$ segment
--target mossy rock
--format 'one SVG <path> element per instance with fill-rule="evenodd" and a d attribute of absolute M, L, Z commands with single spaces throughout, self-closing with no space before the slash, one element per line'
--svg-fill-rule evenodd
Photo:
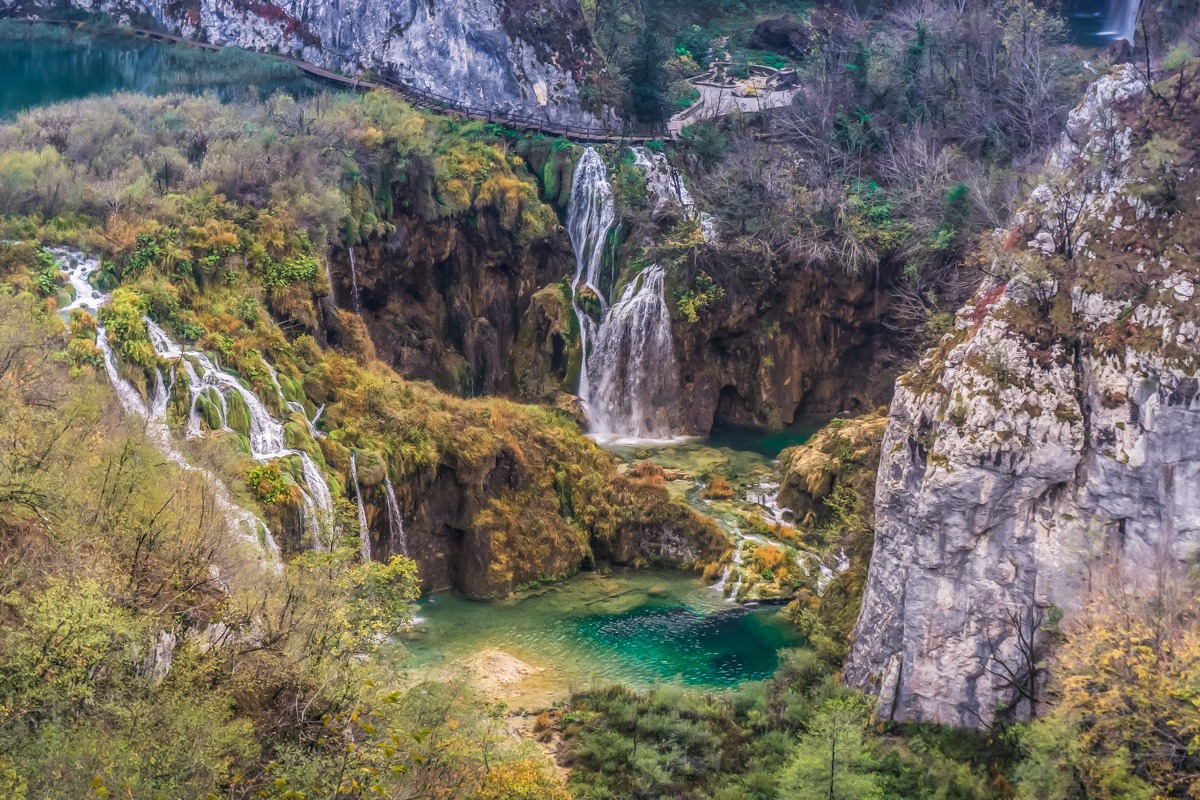
<path fill-rule="evenodd" d="M 603 313 L 602 301 L 598 294 L 588 287 L 581 287 L 576 296 L 576 305 L 582 312 L 595 321 L 599 322 Z"/>
<path fill-rule="evenodd" d="M 226 398 L 226 423 L 229 428 L 238 433 L 249 437 L 251 430 L 251 416 L 247 403 L 240 393 L 232 392 Z"/>
<path fill-rule="evenodd" d="M 196 402 L 196 409 L 203 425 L 210 430 L 221 430 L 224 426 L 223 416 L 216 390 L 208 388 L 198 396 Z"/>
<path fill-rule="evenodd" d="M 309 432 L 306 424 L 297 420 L 298 414 L 294 414 L 284 422 L 284 443 L 288 449 L 301 450 L 312 455 L 313 451 L 320 452 Z"/>
<path fill-rule="evenodd" d="M 292 402 L 296 402 L 306 406 L 307 400 L 304 390 L 303 382 L 296 378 L 283 374 L 278 374 L 279 385 L 285 399 Z"/>

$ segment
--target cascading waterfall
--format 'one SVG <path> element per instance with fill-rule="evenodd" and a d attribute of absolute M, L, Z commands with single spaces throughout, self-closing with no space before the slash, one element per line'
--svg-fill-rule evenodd
<path fill-rule="evenodd" d="M 1125 40 L 1132 45 L 1135 41 L 1137 20 L 1142 0 L 1110 0 L 1106 18 L 1105 30 L 1101 32 L 1100 36 L 1110 36 L 1116 41 Z"/>
<path fill-rule="evenodd" d="M 190 403 L 186 432 L 189 437 L 201 434 L 198 408 L 199 398 L 217 399 L 223 428 L 228 430 L 226 398 L 235 392 L 245 402 L 249 415 L 251 456 L 260 463 L 287 456 L 295 456 L 300 459 L 307 489 L 305 493 L 306 522 L 316 546 L 321 547 L 322 530 L 328 526 L 332 513 L 332 495 L 319 469 L 306 452 L 285 448 L 284 425 L 273 417 L 259 398 L 234 376 L 219 369 L 203 351 L 184 349 L 150 318 L 143 318 L 153 347 L 159 358 L 174 362 L 169 383 L 159 373 L 149 408 L 135 387 L 121 377 L 104 326 L 97 325 L 97 347 L 102 351 L 106 371 L 124 411 L 146 418 L 148 433 L 155 445 L 174 463 L 185 469 L 201 472 L 215 488 L 218 505 L 255 538 L 262 533 L 268 550 L 274 555 L 279 551 L 267 527 L 258 517 L 233 503 L 221 482 L 208 472 L 190 465 L 173 442 L 166 420 L 166 410 L 177 367 L 181 365 L 189 379 Z M 68 264 L 67 275 L 76 292 L 76 300 L 63 308 L 64 313 L 78 307 L 94 312 L 109 299 L 90 284 L 90 276 L 101 267 L 98 260 L 83 258 L 80 254 L 59 249 L 51 251 L 60 261 Z"/>
<path fill-rule="evenodd" d="M 602 325 L 608 306 L 605 296 L 600 286 L 600 274 L 605 238 L 615 219 L 615 207 L 612 187 L 608 180 L 606 167 L 595 148 L 587 147 L 575 168 L 568 207 L 567 226 L 576 256 L 576 272 L 572 282 L 573 304 L 579 323 L 582 354 L 579 395 L 590 413 L 594 412 L 590 395 L 589 345 L 597 329 Z M 600 323 L 583 309 L 581 298 L 585 288 L 598 299 L 600 313 Z"/>
<path fill-rule="evenodd" d="M 370 533 L 357 472 L 356 457 L 351 451 L 350 461 L 351 475 L 355 490 L 357 509 L 357 515 L 361 545 L 361 553 L 364 561 L 371 561 L 371 548 Z"/>
<path fill-rule="evenodd" d="M 778 495 L 780 487 L 778 481 L 766 480 L 761 480 L 756 488 L 750 489 L 746 492 L 746 502 L 758 505 L 767 516 L 772 524 L 791 527 L 792 523 L 788 518 L 791 513 L 790 509 L 780 506 L 778 499 Z"/>
<path fill-rule="evenodd" d="M 619 302 L 612 307 L 597 333 L 590 359 L 592 379 L 587 399 L 592 433 L 606 437 L 631 437 L 636 439 L 667 440 L 672 437 L 672 425 L 680 383 L 669 311 L 665 299 L 665 270 L 656 264 L 639 274 L 625 290 Z"/>
<path fill-rule="evenodd" d="M 576 256 L 576 273 L 572 283 L 573 303 L 580 325 L 583 355 L 578 393 L 587 410 L 591 434 L 608 439 L 668 440 L 672 435 L 671 427 L 679 383 L 669 311 L 665 301 L 665 270 L 654 265 L 635 278 L 615 305 L 610 306 L 599 284 L 604 243 L 615 218 L 613 192 L 603 160 L 594 148 L 586 149 L 575 170 L 567 221 Z M 594 294 L 600 308 L 599 322 L 585 311 L 583 297 Z"/>
<path fill-rule="evenodd" d="M 166 422 L 167 390 L 160 372 L 155 390 L 155 396 L 150 409 L 145 405 L 140 394 L 132 384 L 120 376 L 114 354 L 108 341 L 107 332 L 103 326 L 98 326 L 96 344 L 102 354 L 106 373 L 113 387 L 123 411 L 128 415 L 145 418 L 147 436 L 155 446 L 168 460 L 184 470 L 200 474 L 213 489 L 215 503 L 222 514 L 232 525 L 238 538 L 259 546 L 277 570 L 283 568 L 278 559 L 279 550 L 265 522 L 233 501 L 223 483 L 208 471 L 190 464 L 175 445 Z"/>
<path fill-rule="evenodd" d="M 162 358 L 184 363 L 191 392 L 188 431 L 189 437 L 200 434 L 197 406 L 200 398 L 211 391 L 219 397 L 222 427 L 228 430 L 227 396 L 236 393 L 246 405 L 250 419 L 249 439 L 252 458 L 261 463 L 288 456 L 295 456 L 300 459 L 307 490 L 304 494 L 306 525 L 317 549 L 324 549 L 323 534 L 332 520 L 332 496 L 319 469 L 306 452 L 286 448 L 283 423 L 275 419 L 260 399 L 234 376 L 219 369 L 203 351 L 186 350 L 172 339 L 160 326 L 147 318 L 145 322 L 156 353 Z M 279 390 L 278 379 L 274 378 L 275 387 Z"/>
<path fill-rule="evenodd" d="M 405 535 L 402 516 L 399 508 L 394 489 L 389 476 L 385 475 L 385 490 L 388 509 L 389 527 L 390 536 L 395 548 L 404 556 L 409 556 Z"/>

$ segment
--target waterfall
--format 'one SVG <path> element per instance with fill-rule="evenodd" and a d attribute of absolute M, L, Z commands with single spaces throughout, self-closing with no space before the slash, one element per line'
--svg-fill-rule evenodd
<path fill-rule="evenodd" d="M 166 420 L 166 410 L 176 368 L 181 365 L 189 379 L 190 403 L 186 432 L 189 438 L 201 433 L 197 406 L 202 396 L 217 400 L 223 429 L 229 430 L 227 397 L 235 393 L 244 401 L 250 416 L 249 440 L 252 458 L 262 464 L 289 455 L 300 459 L 307 489 L 304 494 L 306 523 L 316 547 L 322 547 L 322 532 L 332 519 L 332 496 L 320 470 L 307 453 L 286 448 L 283 423 L 274 418 L 259 398 L 242 384 L 237 377 L 218 368 L 207 354 L 198 350 L 186 349 L 149 318 L 144 318 L 151 343 L 158 357 L 174 363 L 170 387 L 159 373 L 151 402 L 148 407 L 135 387 L 121 377 L 104 326 L 97 325 L 97 346 L 103 353 L 106 371 L 124 411 L 145 418 L 149 435 L 159 449 L 180 467 L 203 473 L 216 488 L 218 503 L 230 517 L 246 523 L 252 520 L 256 539 L 259 532 L 265 533 L 268 549 L 274 553 L 278 550 L 263 522 L 249 512 L 239 508 L 230 500 L 226 488 L 210 473 L 191 466 L 172 441 Z M 100 266 L 98 261 L 84 259 L 78 254 L 59 249 L 50 252 L 73 265 L 67 275 L 76 289 L 76 301 L 62 310 L 67 311 L 74 307 L 98 309 L 109 298 L 91 289 L 90 277 Z M 85 296 L 82 286 L 93 293 Z"/>
<path fill-rule="evenodd" d="M 587 147 L 575 168 L 568 207 L 567 226 L 576 257 L 576 271 L 571 285 L 574 309 L 580 325 L 581 361 L 579 396 L 591 414 L 590 388 L 589 344 L 607 312 L 607 302 L 600 285 L 600 274 L 605 238 L 615 219 L 615 208 L 612 187 L 608 180 L 605 164 L 594 147 Z M 590 290 L 598 300 L 601 318 L 599 323 L 583 309 L 580 297 L 582 289 Z"/>
<path fill-rule="evenodd" d="M 388 510 L 389 524 L 389 530 L 392 542 L 401 555 L 408 557 L 409 555 L 404 529 L 402 516 L 396 498 L 395 492 L 389 476 L 385 473 L 385 487 Z"/>
<path fill-rule="evenodd" d="M 251 512 L 237 505 L 232 499 L 223 483 L 208 471 L 190 464 L 173 442 L 166 423 L 165 414 L 168 394 L 160 372 L 156 386 L 154 403 L 147 408 L 136 388 L 119 374 L 114 353 L 109 345 L 106 330 L 100 325 L 97 330 L 97 347 L 102 352 L 105 369 L 123 411 L 129 416 L 139 416 L 145 419 L 147 437 L 168 460 L 184 470 L 201 474 L 213 489 L 215 502 L 222 514 L 233 524 L 236 534 L 245 541 L 261 546 L 277 570 L 283 568 L 278 559 L 279 550 L 265 522 Z"/>
<path fill-rule="evenodd" d="M 636 165 L 642 169 L 647 182 L 647 192 L 654 197 L 654 208 L 656 212 L 673 202 L 677 203 L 686 210 L 690 210 L 694 205 L 690 192 L 683 183 L 680 173 L 671 166 L 664 155 L 654 152 L 643 146 L 630 148 L 634 154 Z"/>
<path fill-rule="evenodd" d="M 678 170 L 672 166 L 663 154 L 655 152 L 644 146 L 631 148 L 635 158 L 635 164 L 641 168 L 647 181 L 647 193 L 654 198 L 654 212 L 659 212 L 671 204 L 678 204 L 689 218 L 699 223 L 703 237 L 706 242 L 716 241 L 716 220 L 711 215 L 698 209 Z"/>
<path fill-rule="evenodd" d="M 587 400 L 592 433 L 604 436 L 657 440 L 670 439 L 680 381 L 669 312 L 665 299 L 665 270 L 656 264 L 639 274 L 625 290 L 619 302 L 612 307 L 597 334 L 591 357 L 591 372 L 594 376 Z"/>
<path fill-rule="evenodd" d="M 361 552 L 363 560 L 368 563 L 371 559 L 371 547 L 370 534 L 358 477 L 355 454 L 351 451 L 350 460 L 351 475 L 355 490 L 359 531 L 361 543 Z"/>
<path fill-rule="evenodd" d="M 236 393 L 246 405 L 250 418 L 249 442 L 252 458 L 261 463 L 288 456 L 295 456 L 300 459 L 307 489 L 305 496 L 306 524 L 317 548 L 322 546 L 323 528 L 328 526 L 332 516 L 332 496 L 318 467 L 307 452 L 286 448 L 283 423 L 275 418 L 257 396 L 243 385 L 238 378 L 219 369 L 205 352 L 194 350 L 187 350 L 173 340 L 158 324 L 147 318 L 145 322 L 156 353 L 162 358 L 183 363 L 189 378 L 191 397 L 188 428 L 189 438 L 200 433 L 196 408 L 200 398 L 211 391 L 219 398 L 222 424 L 228 430 L 227 396 Z M 282 398 L 277 378 L 273 381 Z"/>
<path fill-rule="evenodd" d="M 567 218 L 568 228 L 576 256 L 576 270 L 572 285 L 574 308 L 579 321 L 582 352 L 579 395 L 587 410 L 590 433 L 610 440 L 633 439 L 669 440 L 679 379 L 668 307 L 665 300 L 665 270 L 657 266 L 649 267 L 628 286 L 617 303 L 610 307 L 599 283 L 604 242 L 616 216 L 613 195 L 603 160 L 594 148 L 586 148 L 575 170 Z M 597 298 L 600 315 L 599 322 L 586 313 L 582 298 L 585 288 Z"/>
<path fill-rule="evenodd" d="M 1110 0 L 1108 9 L 1105 19 L 1105 30 L 1098 35 L 1112 37 L 1114 41 L 1126 40 L 1131 45 L 1135 44 L 1136 26 L 1142 0 Z"/>
<path fill-rule="evenodd" d="M 361 295 L 357 275 L 356 261 L 353 246 L 348 247 L 350 271 L 351 271 L 352 308 L 356 314 L 361 314 Z"/>

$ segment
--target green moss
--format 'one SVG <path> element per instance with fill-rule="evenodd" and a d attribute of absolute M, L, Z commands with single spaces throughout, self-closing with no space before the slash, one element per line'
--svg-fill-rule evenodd
<path fill-rule="evenodd" d="M 221 430 L 224 424 L 219 398 L 215 389 L 210 388 L 201 393 L 196 400 L 196 409 L 203 425 L 210 430 Z"/>
<path fill-rule="evenodd" d="M 245 436 L 249 436 L 251 431 L 251 418 L 248 406 L 244 398 L 238 392 L 230 392 L 226 399 L 226 423 L 229 428 L 236 432 Z"/>

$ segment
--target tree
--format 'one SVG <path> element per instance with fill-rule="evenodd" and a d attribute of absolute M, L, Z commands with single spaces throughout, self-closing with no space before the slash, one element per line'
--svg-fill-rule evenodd
<path fill-rule="evenodd" d="M 1103 800 L 1154 798 L 1194 798 L 1200 795 L 1200 701 L 1196 688 L 1200 679 L 1200 636 L 1193 627 L 1200 605 L 1193 595 L 1181 602 L 1177 590 L 1185 585 L 1173 580 L 1136 597 L 1122 589 L 1097 601 L 1073 624 L 1056 661 L 1054 698 L 1047 716 L 1019 730 L 1018 738 L 1027 755 L 1017 771 L 1021 797 L 1054 800 L 1096 798 Z"/>
<path fill-rule="evenodd" d="M 797 752 L 785 775 L 783 796 L 800 800 L 872 800 L 883 796 L 879 776 L 873 772 L 878 762 L 864 739 L 870 714 L 869 706 L 856 696 L 830 699 L 814 716 L 800 740 Z"/>

